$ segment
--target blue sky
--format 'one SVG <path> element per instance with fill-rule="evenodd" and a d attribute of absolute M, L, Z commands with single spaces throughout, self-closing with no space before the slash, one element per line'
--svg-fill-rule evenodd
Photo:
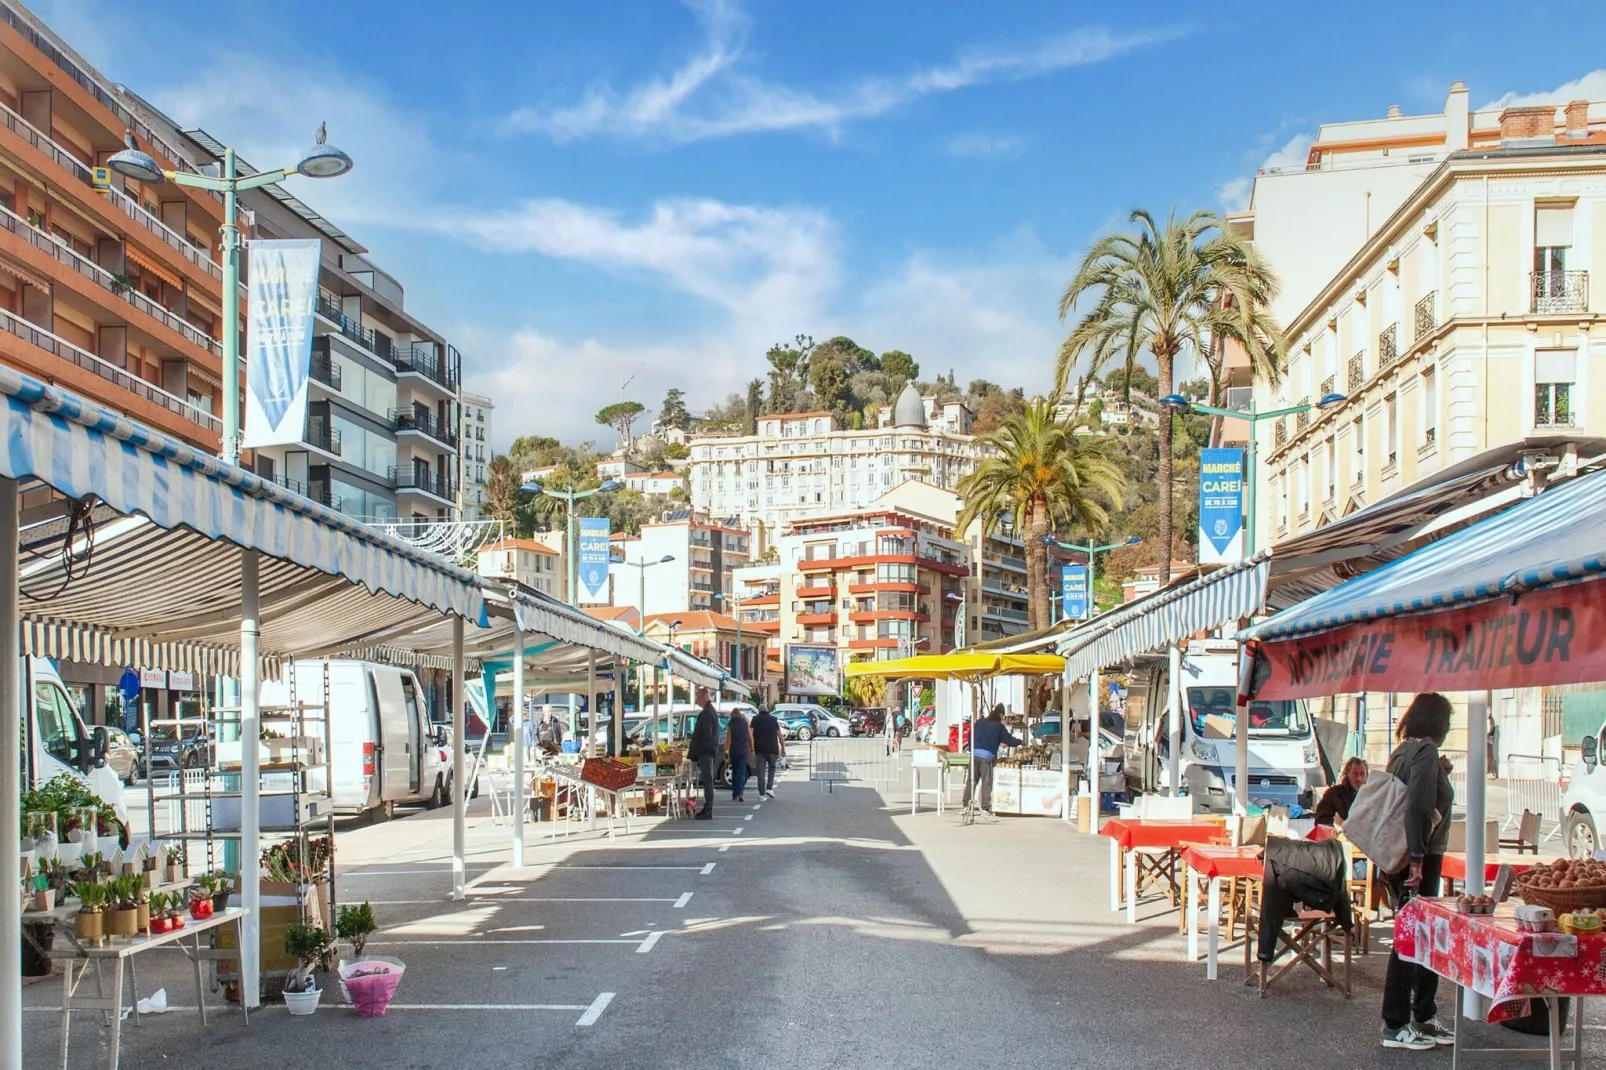
<path fill-rule="evenodd" d="M 801 332 L 912 352 L 928 377 L 940 371 L 1043 390 L 1061 333 L 1054 305 L 1082 250 L 1134 208 L 1240 207 L 1250 175 L 1267 161 L 1300 160 L 1319 123 L 1379 116 L 1396 102 L 1408 113 L 1438 111 L 1453 79 L 1466 79 L 1477 107 L 1512 94 L 1606 99 L 1598 48 L 1606 11 L 1530 3 L 1513 34 L 1511 9 L 1473 3 L 1430 5 L 1274 5 L 1230 11 L 1230 23 L 1195 5 L 1140 3 L 1115 8 L 1024 0 L 1008 3 L 703 0 L 688 4 L 390 0 L 283 0 L 269 7 L 206 0 L 136 5 L 50 0 L 38 12 L 99 67 L 187 125 L 201 125 L 261 167 L 294 160 L 320 120 L 359 166 L 335 182 L 292 181 L 296 193 L 355 234 L 406 287 L 411 310 L 452 337 L 464 355 L 468 385 L 497 399 L 497 445 L 522 432 L 609 442 L 591 414 L 625 392 L 655 411 L 667 387 L 682 387 L 696 410 L 763 374 L 767 346 Z"/>

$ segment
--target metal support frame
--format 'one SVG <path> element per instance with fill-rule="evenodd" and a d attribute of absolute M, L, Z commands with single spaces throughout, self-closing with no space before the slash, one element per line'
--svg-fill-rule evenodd
<path fill-rule="evenodd" d="M 587 655 L 587 721 L 586 742 L 581 753 L 588 753 L 595 738 L 598 720 L 596 675 L 597 663 L 597 655 L 595 649 L 589 649 Z"/>
<path fill-rule="evenodd" d="M 524 864 L 525 800 L 524 796 L 525 766 L 524 728 L 525 724 L 524 670 L 525 654 L 523 630 L 515 615 L 514 622 L 511 719 L 508 741 L 514 753 L 514 779 L 512 859 L 513 866 L 521 868 Z M 491 702 L 494 707 L 494 695 Z"/>
<path fill-rule="evenodd" d="M 1170 795 L 1175 798 L 1181 794 L 1181 743 L 1182 735 L 1181 724 L 1185 710 L 1181 677 L 1181 651 L 1179 643 L 1173 642 L 1169 648 L 1169 677 L 1168 696 L 1170 711 L 1168 737 L 1168 762 L 1167 777 Z"/>
<path fill-rule="evenodd" d="M 1061 700 L 1061 758 L 1064 783 L 1062 794 L 1065 801 L 1061 820 L 1072 821 L 1076 804 L 1072 789 L 1070 747 L 1073 731 L 1072 702 L 1072 689 L 1073 683 L 1069 677 L 1062 677 Z M 939 812 L 941 808 L 941 796 L 939 796 Z M 1090 749 L 1089 756 L 1091 761 L 1092 753 Z M 915 776 L 918 781 L 918 772 Z"/>
<path fill-rule="evenodd" d="M 452 643 L 451 720 L 453 735 L 453 821 L 452 900 L 466 899 L 466 811 L 470 786 L 465 782 L 464 645 L 464 622 L 462 617 L 453 615 Z"/>
<path fill-rule="evenodd" d="M 260 629 L 259 583 L 260 561 L 257 550 L 241 551 L 240 699 L 241 769 L 241 887 L 244 915 L 240 957 L 242 1001 L 248 1008 L 260 1006 L 261 945 L 260 876 L 260 755 L 259 751 L 260 719 L 259 645 Z"/>
<path fill-rule="evenodd" d="M 622 756 L 625 750 L 624 735 L 624 701 L 625 687 L 624 683 L 625 663 L 623 659 L 615 658 L 611 661 L 613 680 L 612 744 L 611 753 L 616 758 Z"/>
<path fill-rule="evenodd" d="M 19 604 L 19 528 L 18 481 L 0 476 L 0 560 L 7 564 L 0 572 L 0 679 L 6 682 L 0 689 L 0 754 L 10 756 L 0 763 L 0 837 L 0 887 L 10 888 L 14 897 L 21 882 L 20 835 L 20 806 L 22 767 L 17 758 L 22 752 L 21 718 L 23 697 L 19 671 L 21 664 Z M 21 918 L 16 907 L 0 913 L 0 1065 L 5 1070 L 22 1070 L 22 1037 Z"/>

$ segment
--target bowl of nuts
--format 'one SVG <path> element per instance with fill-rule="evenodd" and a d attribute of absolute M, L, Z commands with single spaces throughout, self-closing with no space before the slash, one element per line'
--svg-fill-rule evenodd
<path fill-rule="evenodd" d="M 1550 863 L 1537 865 L 1517 878 L 1514 884 L 1514 894 L 1531 904 L 1549 907 L 1558 914 L 1606 907 L 1606 864 L 1589 859 L 1558 859 Z"/>

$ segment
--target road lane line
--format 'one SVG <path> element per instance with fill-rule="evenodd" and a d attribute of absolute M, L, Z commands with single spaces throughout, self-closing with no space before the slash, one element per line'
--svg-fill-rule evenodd
<path fill-rule="evenodd" d="M 712 862 L 709 862 L 702 867 L 700 875 L 707 875 L 711 874 L 715 867 L 716 863 Z"/>
<path fill-rule="evenodd" d="M 614 992 L 603 992 L 586 1008 L 584 1013 L 576 1022 L 576 1027 L 588 1027 L 594 1024 L 614 998 Z"/>
<path fill-rule="evenodd" d="M 637 949 L 637 953 L 648 954 L 664 933 L 656 930 L 650 932 L 640 943 Z"/>
<path fill-rule="evenodd" d="M 681 909 L 685 908 L 692 897 L 694 893 L 689 891 L 682 894 L 674 903 L 673 909 Z"/>
<path fill-rule="evenodd" d="M 721 853 L 727 852 L 730 848 L 731 844 L 724 844 L 719 847 L 718 850 Z"/>
<path fill-rule="evenodd" d="M 458 903 L 473 902 L 482 905 L 500 903 L 580 903 L 585 902 L 608 903 L 659 903 L 674 902 L 672 898 L 664 897 L 510 897 L 494 895 L 471 896 L 467 899 L 456 901 L 445 899 L 425 900 L 371 901 L 371 905 L 435 905 L 454 902 Z"/>
<path fill-rule="evenodd" d="M 621 871 L 695 871 L 700 867 L 694 866 L 662 866 L 640 865 L 595 865 L 573 864 L 561 864 L 551 867 L 558 870 L 598 870 Z"/>
<path fill-rule="evenodd" d="M 741 835 L 745 829 L 743 827 L 738 827 L 732 830 L 732 835 Z"/>
<path fill-rule="evenodd" d="M 744 821 L 750 821 L 753 819 L 753 815 L 749 814 L 749 815 L 744 816 Z"/>
<path fill-rule="evenodd" d="M 622 945 L 639 943 L 639 941 L 628 939 L 481 939 L 477 940 L 459 939 L 457 940 L 407 940 L 367 941 L 365 946 L 392 946 L 396 947 L 417 946 L 452 946 L 456 947 L 473 946 L 532 945 L 568 945 L 572 944 L 587 945 L 593 944 L 602 945 L 613 944 Z"/>

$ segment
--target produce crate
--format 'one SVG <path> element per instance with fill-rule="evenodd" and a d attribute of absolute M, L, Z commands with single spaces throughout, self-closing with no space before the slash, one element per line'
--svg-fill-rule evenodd
<path fill-rule="evenodd" d="M 655 759 L 657 765 L 671 771 L 678 769 L 679 765 L 685 760 L 684 752 L 682 749 L 667 747 L 657 747 L 655 751 Z"/>
<path fill-rule="evenodd" d="M 614 759 L 602 758 L 587 758 L 583 764 L 580 775 L 582 780 L 608 790 L 617 791 L 633 785 L 637 778 L 637 770 L 635 766 Z"/>

